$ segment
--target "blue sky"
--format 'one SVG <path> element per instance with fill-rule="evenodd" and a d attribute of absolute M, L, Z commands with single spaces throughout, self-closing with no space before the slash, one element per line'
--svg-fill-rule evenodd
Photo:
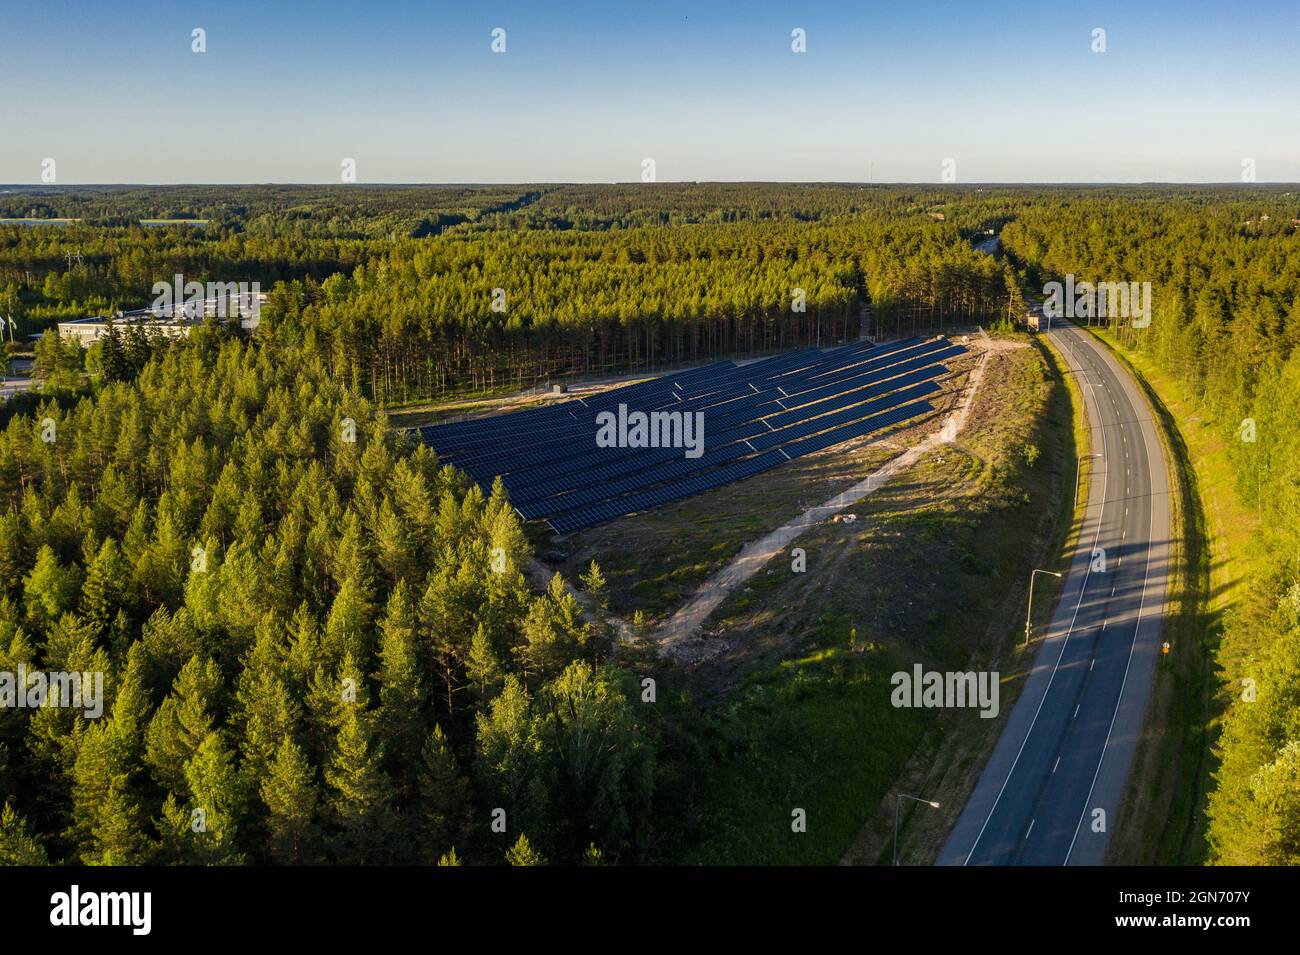
<path fill-rule="evenodd" d="M 952 158 L 959 182 L 1240 181 L 1242 159 L 1254 158 L 1259 182 L 1300 179 L 1300 2 L 973 2 L 608 2 L 274 2 L 190 3 L 129 0 L 100 4 L 0 0 L 0 183 L 39 183 L 43 158 L 55 158 L 58 183 L 339 182 L 342 159 L 355 158 L 358 182 L 529 182 L 638 180 L 643 158 L 654 158 L 658 180 L 939 181 L 943 159 Z M 506 29 L 506 53 L 491 53 L 491 30 Z M 206 30 L 207 53 L 190 51 L 194 28 Z M 794 28 L 806 30 L 807 53 L 790 51 Z M 1097 26 L 1106 30 L 1106 53 L 1089 49 Z"/>

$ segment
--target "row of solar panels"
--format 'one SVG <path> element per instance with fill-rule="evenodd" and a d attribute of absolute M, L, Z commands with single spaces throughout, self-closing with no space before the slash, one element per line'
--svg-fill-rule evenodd
<path fill-rule="evenodd" d="M 486 487 L 500 474 L 518 511 L 527 519 L 545 519 L 560 534 L 693 495 L 769 469 L 783 462 L 892 425 L 932 410 L 921 398 L 939 389 L 934 380 L 948 371 L 940 362 L 966 351 L 943 340 L 909 339 L 884 345 L 857 343 L 826 351 L 806 349 L 740 365 L 725 361 L 611 390 L 592 397 L 503 416 L 418 429 L 420 437 Z M 682 447 L 598 447 L 595 439 L 603 412 L 611 416 L 620 411 L 699 413 L 705 425 L 699 456 L 687 457 Z"/>
<path fill-rule="evenodd" d="M 720 424 L 729 424 L 823 398 L 883 379 L 882 366 L 897 366 L 904 358 L 914 363 L 897 371 L 911 370 L 959 353 L 961 348 L 946 347 L 942 341 L 927 343 L 911 340 L 860 355 L 839 356 L 840 364 L 828 371 L 828 358 L 823 358 L 814 366 L 792 371 L 785 369 L 776 377 L 754 373 L 746 380 L 700 396 L 668 390 L 679 386 L 676 381 L 658 387 L 669 394 L 650 394 L 635 385 L 600 395 L 602 409 L 591 409 L 582 400 L 552 407 L 565 410 L 564 419 L 536 420 L 520 425 L 511 423 L 514 414 L 471 423 L 482 425 L 477 431 L 449 434 L 439 430 L 440 426 L 422 429 L 422 437 L 438 449 L 441 457 L 472 472 L 476 470 L 505 474 L 537 468 L 555 460 L 573 461 L 564 442 L 584 442 L 593 457 L 601 457 L 592 440 L 597 413 L 625 403 L 640 410 L 712 410 L 711 419 L 722 413 L 727 420 L 714 424 L 715 434 Z M 751 365 L 737 370 L 745 373 Z"/>
<path fill-rule="evenodd" d="M 815 452 L 934 410 L 927 402 L 918 402 L 892 410 L 885 414 L 802 441 L 788 447 L 760 454 L 713 471 L 659 487 L 650 491 L 605 501 L 549 519 L 549 524 L 558 534 L 566 534 L 635 512 L 649 509 L 698 494 L 771 469 L 792 459 Z"/>
<path fill-rule="evenodd" d="M 465 448 L 488 445 L 503 436 L 536 432 L 574 423 L 620 403 L 633 403 L 646 409 L 687 399 L 715 395 L 729 387 L 741 391 L 748 382 L 774 380 L 806 370 L 811 374 L 843 362 L 847 357 L 870 352 L 879 347 L 861 342 L 824 352 L 812 348 L 740 365 L 726 361 L 663 376 L 574 401 L 479 420 L 428 426 L 420 429 L 421 436 L 448 457 Z M 919 338 L 889 345 L 893 349 L 915 344 Z"/>

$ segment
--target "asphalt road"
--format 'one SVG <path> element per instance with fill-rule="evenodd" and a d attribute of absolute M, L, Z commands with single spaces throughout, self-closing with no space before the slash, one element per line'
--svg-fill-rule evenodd
<path fill-rule="evenodd" d="M 1036 652 L 1030 675 L 979 781 L 940 854 L 938 864 L 1045 865 L 1101 865 L 1114 829 L 1161 649 L 1169 553 L 1169 487 L 1159 440 L 1147 403 L 1129 374 L 1098 341 L 1069 323 L 1058 321 L 1047 333 L 1063 353 L 1083 392 L 1092 436 L 1093 478 L 1079 541 L 1054 616 Z"/>

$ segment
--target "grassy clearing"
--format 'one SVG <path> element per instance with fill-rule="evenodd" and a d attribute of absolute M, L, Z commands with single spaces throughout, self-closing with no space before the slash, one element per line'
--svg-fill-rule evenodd
<path fill-rule="evenodd" d="M 1212 748 L 1217 737 L 1231 679 L 1240 674 L 1251 648 L 1224 643 L 1224 621 L 1244 595 L 1250 574 L 1248 545 L 1257 525 L 1253 514 L 1241 504 L 1226 446 L 1218 429 L 1201 415 L 1198 403 L 1188 390 L 1142 355 L 1122 347 L 1110 333 L 1092 330 L 1136 375 L 1156 413 L 1170 466 L 1173 555 L 1166 633 L 1172 651 L 1158 669 L 1154 691 L 1116 831 L 1134 835 L 1113 841 L 1110 857 L 1117 864 L 1195 865 L 1205 859 L 1205 807 L 1213 769 Z"/>
<path fill-rule="evenodd" d="M 1023 630 L 1024 587 L 1030 566 L 1044 566 L 1072 531 L 1069 519 L 1074 478 L 1075 428 L 1068 388 L 1045 349 L 1025 347 L 992 358 L 962 446 L 940 448 L 855 508 L 857 522 L 819 525 L 794 542 L 807 551 L 807 573 L 791 574 L 790 560 L 779 557 L 719 607 L 708 627 L 722 649 L 695 672 L 702 696 L 719 700 L 713 711 L 714 769 L 703 782 L 706 818 L 723 820 L 707 829 L 688 860 L 712 864 L 836 863 L 856 841 L 861 843 L 858 861 L 875 861 L 888 849 L 887 836 L 862 832 L 886 810 L 892 826 L 891 789 L 916 758 L 936 751 L 926 740 L 961 744 L 948 755 L 942 800 L 955 815 L 978 774 L 979 752 L 994 720 L 981 720 L 973 709 L 953 715 L 891 706 L 889 675 L 919 662 L 928 669 L 998 668 Z M 904 844 L 905 859 L 928 853 L 935 839 L 923 826 L 943 827 L 947 812 L 918 815 Z M 793 808 L 808 812 L 808 832 L 790 832 Z M 1042 620 L 1049 615 L 1053 599 L 1045 586 L 1035 593 Z M 1002 710 L 1009 713 L 1014 689 L 1004 684 Z"/>
<path fill-rule="evenodd" d="M 878 705 L 890 692 L 889 677 L 902 663 L 880 652 L 825 647 L 783 664 L 751 682 L 742 695 L 712 717 L 716 748 L 726 754 L 708 780 L 701 816 L 709 821 L 701 844 L 686 854 L 683 862 L 710 864 L 827 864 L 835 861 L 843 850 L 846 833 L 851 835 L 879 799 L 879 780 L 893 778 L 933 718 L 933 710 L 896 710 Z M 828 642 L 841 638 L 849 621 L 828 614 L 821 637 Z M 807 819 L 807 832 L 792 832 L 792 812 L 803 808 Z"/>

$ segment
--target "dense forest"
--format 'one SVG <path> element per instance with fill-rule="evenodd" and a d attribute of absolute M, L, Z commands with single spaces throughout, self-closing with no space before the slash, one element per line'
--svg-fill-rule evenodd
<path fill-rule="evenodd" d="M 534 189 L 373 188 L 360 192 L 303 187 L 250 187 L 232 195 L 195 187 L 107 192 L 24 191 L 0 200 L 2 217 L 69 217 L 83 221 L 61 226 L 0 226 L 0 314 L 16 315 L 22 332 L 38 332 L 59 320 L 148 304 L 153 282 L 179 274 L 196 281 L 259 281 L 272 297 L 261 316 L 365 395 L 385 403 L 431 397 L 459 390 L 532 385 L 556 376 L 637 369 L 811 343 L 831 344 L 857 334 L 866 307 L 882 327 L 920 329 L 958 318 L 994 320 L 1006 313 L 1010 293 L 1003 267 L 972 249 L 963 232 L 937 209 L 952 195 L 855 186 L 663 186 L 636 187 L 538 187 Z M 148 217 L 207 219 L 204 225 L 141 226 Z"/>
<path fill-rule="evenodd" d="M 1016 316 L 1021 290 L 1061 276 L 1154 283 L 1152 327 L 1117 329 L 1124 341 L 1191 386 L 1232 444 L 1241 497 L 1260 513 L 1262 574 L 1228 625 L 1251 653 L 1259 698 L 1227 710 L 1209 810 L 1210 858 L 1221 863 L 1300 863 L 1300 451 L 1292 424 L 1300 413 L 1300 200 L 1275 188 L 974 188 L 680 184 L 659 186 L 18 188 L 0 195 L 0 218 L 79 218 L 69 225 L 0 224 L 0 311 L 20 324 L 11 348 L 62 319 L 146 305 L 156 280 L 257 281 L 271 295 L 252 340 L 214 325 L 172 344 L 128 328 L 86 351 L 47 335 L 35 348 L 43 392 L 9 400 L 0 416 L 0 668 L 106 673 L 104 717 L 51 707 L 0 709 L 0 862 L 669 862 L 691 819 L 691 779 L 705 764 L 685 728 L 695 716 L 642 705 L 634 655 L 617 646 L 558 579 L 545 589 L 529 585 L 530 543 L 500 488 L 489 495 L 387 426 L 385 406 L 466 391 L 533 384 L 555 376 L 644 368 L 854 337 L 863 323 L 885 335 Z M 975 250 L 991 231 L 1001 231 L 1003 257 Z M 603 579 L 594 565 L 582 585 L 599 603 Z M 204 220 L 145 227 L 140 219 Z"/>
<path fill-rule="evenodd" d="M 0 671 L 104 672 L 104 717 L 87 720 L 79 710 L 52 707 L 0 709 L 0 860 L 11 862 L 415 862 L 516 861 L 642 858 L 655 776 L 654 755 L 625 672 L 607 665 L 607 642 L 559 583 L 532 593 L 522 572 L 531 555 L 517 518 L 499 491 L 490 496 L 387 428 L 383 414 L 306 355 L 251 345 L 205 329 L 183 344 L 158 346 L 137 374 L 99 376 L 92 393 L 11 416 L 0 440 L 5 509 L 0 521 Z M 502 809 L 509 837 L 491 838 L 492 809 Z"/>

